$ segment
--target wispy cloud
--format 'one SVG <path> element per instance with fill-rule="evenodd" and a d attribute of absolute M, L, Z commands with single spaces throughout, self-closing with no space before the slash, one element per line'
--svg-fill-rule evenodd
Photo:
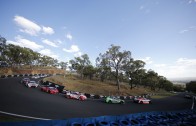
<path fill-rule="evenodd" d="M 166 64 L 155 64 L 155 67 L 159 68 L 167 66 Z"/>
<path fill-rule="evenodd" d="M 73 36 L 69 33 L 67 33 L 66 36 L 66 38 L 70 40 L 70 42 L 73 38 Z"/>
<path fill-rule="evenodd" d="M 159 64 L 160 65 L 155 64 L 154 67 L 155 65 L 156 72 L 157 72 L 161 75 L 163 75 L 169 78 L 180 77 L 178 78 L 183 77 L 196 77 L 196 59 L 181 58 L 177 59 L 174 63 L 170 64 L 161 64 L 163 65 Z"/>
<path fill-rule="evenodd" d="M 153 62 L 151 59 L 151 57 L 144 57 L 146 58 L 138 59 L 143 61 L 147 64 L 152 64 Z"/>
<path fill-rule="evenodd" d="M 196 0 L 188 0 L 188 4 L 192 4 L 192 3 L 196 2 Z"/>
<path fill-rule="evenodd" d="M 54 47 L 58 47 L 54 42 L 50 41 L 47 39 L 43 39 L 42 42 L 50 46 Z"/>
<path fill-rule="evenodd" d="M 42 49 L 44 50 L 39 51 L 39 53 L 53 58 L 56 59 L 60 58 L 59 57 L 59 56 L 54 54 L 51 50 L 47 49 Z"/>
<path fill-rule="evenodd" d="M 68 49 L 64 48 L 63 51 L 71 53 L 78 52 L 79 52 L 80 49 L 79 48 L 77 45 L 71 45 L 70 49 Z"/>
<path fill-rule="evenodd" d="M 63 48 L 63 51 L 70 53 L 74 53 L 72 54 L 76 57 L 80 57 L 82 54 L 82 53 L 77 45 L 71 45 L 70 49 Z"/>
<path fill-rule="evenodd" d="M 82 54 L 82 52 L 78 52 L 73 55 L 76 57 L 80 57 Z"/>
<path fill-rule="evenodd" d="M 38 24 L 33 21 L 30 20 L 24 17 L 20 16 L 15 16 L 14 18 L 14 22 L 20 27 L 19 31 L 22 32 L 23 32 L 32 36 L 37 36 L 41 33 L 46 34 L 50 34 L 48 35 L 54 34 L 54 30 L 50 27 L 48 27 L 42 26 L 42 27 Z"/>
<path fill-rule="evenodd" d="M 15 39 L 15 41 L 8 40 L 7 42 L 11 44 L 18 45 L 22 47 L 30 48 L 34 50 L 39 50 L 45 48 L 41 45 L 37 44 L 37 43 L 24 38 L 20 36 L 16 36 Z"/>
<path fill-rule="evenodd" d="M 24 32 L 33 36 L 37 36 L 40 31 L 41 31 L 41 27 L 32 21 L 29 20 L 21 16 L 16 16 L 15 15 L 14 20 L 19 27 L 21 27 L 20 31 L 23 32 Z"/>
<path fill-rule="evenodd" d="M 192 31 L 196 31 L 196 26 L 191 26 L 186 29 L 181 30 L 179 33 L 181 34 Z"/>
<path fill-rule="evenodd" d="M 182 30 L 178 33 L 184 34 L 183 33 L 190 31 L 188 30 L 184 29 L 186 30 Z"/>
<path fill-rule="evenodd" d="M 54 30 L 50 27 L 44 27 L 43 25 L 42 30 L 43 28 L 43 34 L 50 34 L 48 35 L 54 34 Z"/>

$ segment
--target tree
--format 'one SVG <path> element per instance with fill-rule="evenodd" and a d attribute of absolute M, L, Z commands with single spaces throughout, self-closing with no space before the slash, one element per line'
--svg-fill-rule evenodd
<path fill-rule="evenodd" d="M 4 53 L 4 51 L 6 47 L 6 42 L 7 40 L 3 37 L 0 36 L 0 60 L 5 60 Z"/>
<path fill-rule="evenodd" d="M 115 71 L 115 74 L 114 75 L 116 79 L 116 83 L 118 88 L 118 90 L 120 90 L 119 75 L 120 72 L 123 72 L 123 63 L 130 59 L 131 59 L 131 53 L 130 51 L 126 51 L 120 52 L 120 46 L 116 46 L 112 45 L 111 46 L 108 50 L 107 52 L 106 50 L 106 55 L 109 61 L 109 65 L 111 68 L 111 69 Z"/>
<path fill-rule="evenodd" d="M 68 63 L 69 62 L 60 62 L 59 64 L 61 67 L 61 69 L 66 70 Z"/>
<path fill-rule="evenodd" d="M 80 57 L 75 57 L 75 59 L 74 60 L 70 60 L 69 62 L 71 65 L 72 69 L 77 70 L 77 71 L 80 75 L 83 80 L 84 76 L 84 71 L 85 67 L 86 67 L 90 65 L 91 65 L 91 63 L 87 54 L 84 54 Z"/>
<path fill-rule="evenodd" d="M 150 86 L 152 91 L 153 89 L 155 91 L 157 86 L 159 82 L 158 78 L 158 74 L 152 70 L 149 70 L 147 73 L 147 80 L 148 86 Z"/>
<path fill-rule="evenodd" d="M 99 75 L 101 82 L 105 82 L 104 81 L 107 77 L 110 72 L 111 74 L 111 67 L 109 65 L 109 60 L 106 55 L 107 54 L 103 54 L 103 56 L 100 52 L 99 57 L 96 58 L 96 63 L 97 71 Z"/>
<path fill-rule="evenodd" d="M 132 90 L 133 88 L 133 84 L 138 85 L 136 84 L 141 84 L 141 80 L 145 74 L 145 70 L 143 69 L 145 65 L 145 64 L 146 63 L 141 60 L 135 60 L 135 62 L 132 58 L 130 59 L 126 62 L 124 63 L 123 68 L 125 72 L 129 79 L 129 84 L 131 87 Z"/>
<path fill-rule="evenodd" d="M 196 81 L 191 81 L 188 83 L 186 83 L 186 89 L 187 91 L 196 93 Z"/>
<path fill-rule="evenodd" d="M 91 65 L 89 65 L 85 67 L 83 72 L 84 76 L 89 76 L 90 81 L 92 79 L 94 74 L 96 73 L 96 69 Z"/>

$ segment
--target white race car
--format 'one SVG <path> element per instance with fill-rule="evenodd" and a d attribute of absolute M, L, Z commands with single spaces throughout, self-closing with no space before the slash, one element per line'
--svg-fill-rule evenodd
<path fill-rule="evenodd" d="M 71 99 L 75 99 L 82 100 L 82 101 L 87 99 L 88 98 L 84 95 L 76 92 L 74 93 L 69 93 L 69 92 L 64 96 L 67 98 Z"/>
<path fill-rule="evenodd" d="M 136 96 L 134 99 L 134 102 L 141 104 L 150 104 L 151 102 L 151 100 L 146 98 L 140 97 L 137 98 Z"/>
<path fill-rule="evenodd" d="M 40 78 L 40 76 L 39 75 L 35 75 L 35 76 L 30 77 L 36 79 Z"/>
<path fill-rule="evenodd" d="M 30 82 L 25 84 L 26 86 L 30 88 L 31 87 L 38 87 L 39 83 L 38 85 L 35 81 L 30 81 Z"/>

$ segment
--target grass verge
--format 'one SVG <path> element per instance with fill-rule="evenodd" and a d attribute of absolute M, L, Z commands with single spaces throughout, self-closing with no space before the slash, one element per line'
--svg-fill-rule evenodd
<path fill-rule="evenodd" d="M 59 84 L 64 85 L 66 90 L 76 91 L 86 93 L 104 95 L 120 95 L 124 96 L 131 95 L 136 95 L 147 94 L 156 93 L 154 94 L 160 93 L 164 93 L 164 91 L 160 91 L 158 92 L 152 91 L 148 88 L 141 86 L 135 87 L 137 88 L 130 89 L 130 86 L 126 83 L 121 83 L 120 86 L 120 91 L 118 91 L 115 82 L 108 81 L 106 82 L 102 82 L 95 80 L 84 79 L 84 80 L 81 79 L 76 76 L 71 75 L 67 75 L 63 76 L 61 75 L 58 75 L 50 77 L 44 79 L 44 81 L 50 81 Z"/>

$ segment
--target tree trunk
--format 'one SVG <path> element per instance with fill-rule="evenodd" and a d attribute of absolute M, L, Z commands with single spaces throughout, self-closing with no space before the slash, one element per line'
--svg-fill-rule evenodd
<path fill-rule="evenodd" d="M 130 87 L 131 85 L 131 91 L 133 88 L 132 81 L 130 79 L 129 82 Z"/>
<path fill-rule="evenodd" d="M 120 89 L 120 85 L 118 77 L 117 80 L 118 92 Z"/>
<path fill-rule="evenodd" d="M 118 73 L 118 69 L 116 69 L 116 83 L 118 87 L 118 92 L 120 90 L 120 86 Z"/>

